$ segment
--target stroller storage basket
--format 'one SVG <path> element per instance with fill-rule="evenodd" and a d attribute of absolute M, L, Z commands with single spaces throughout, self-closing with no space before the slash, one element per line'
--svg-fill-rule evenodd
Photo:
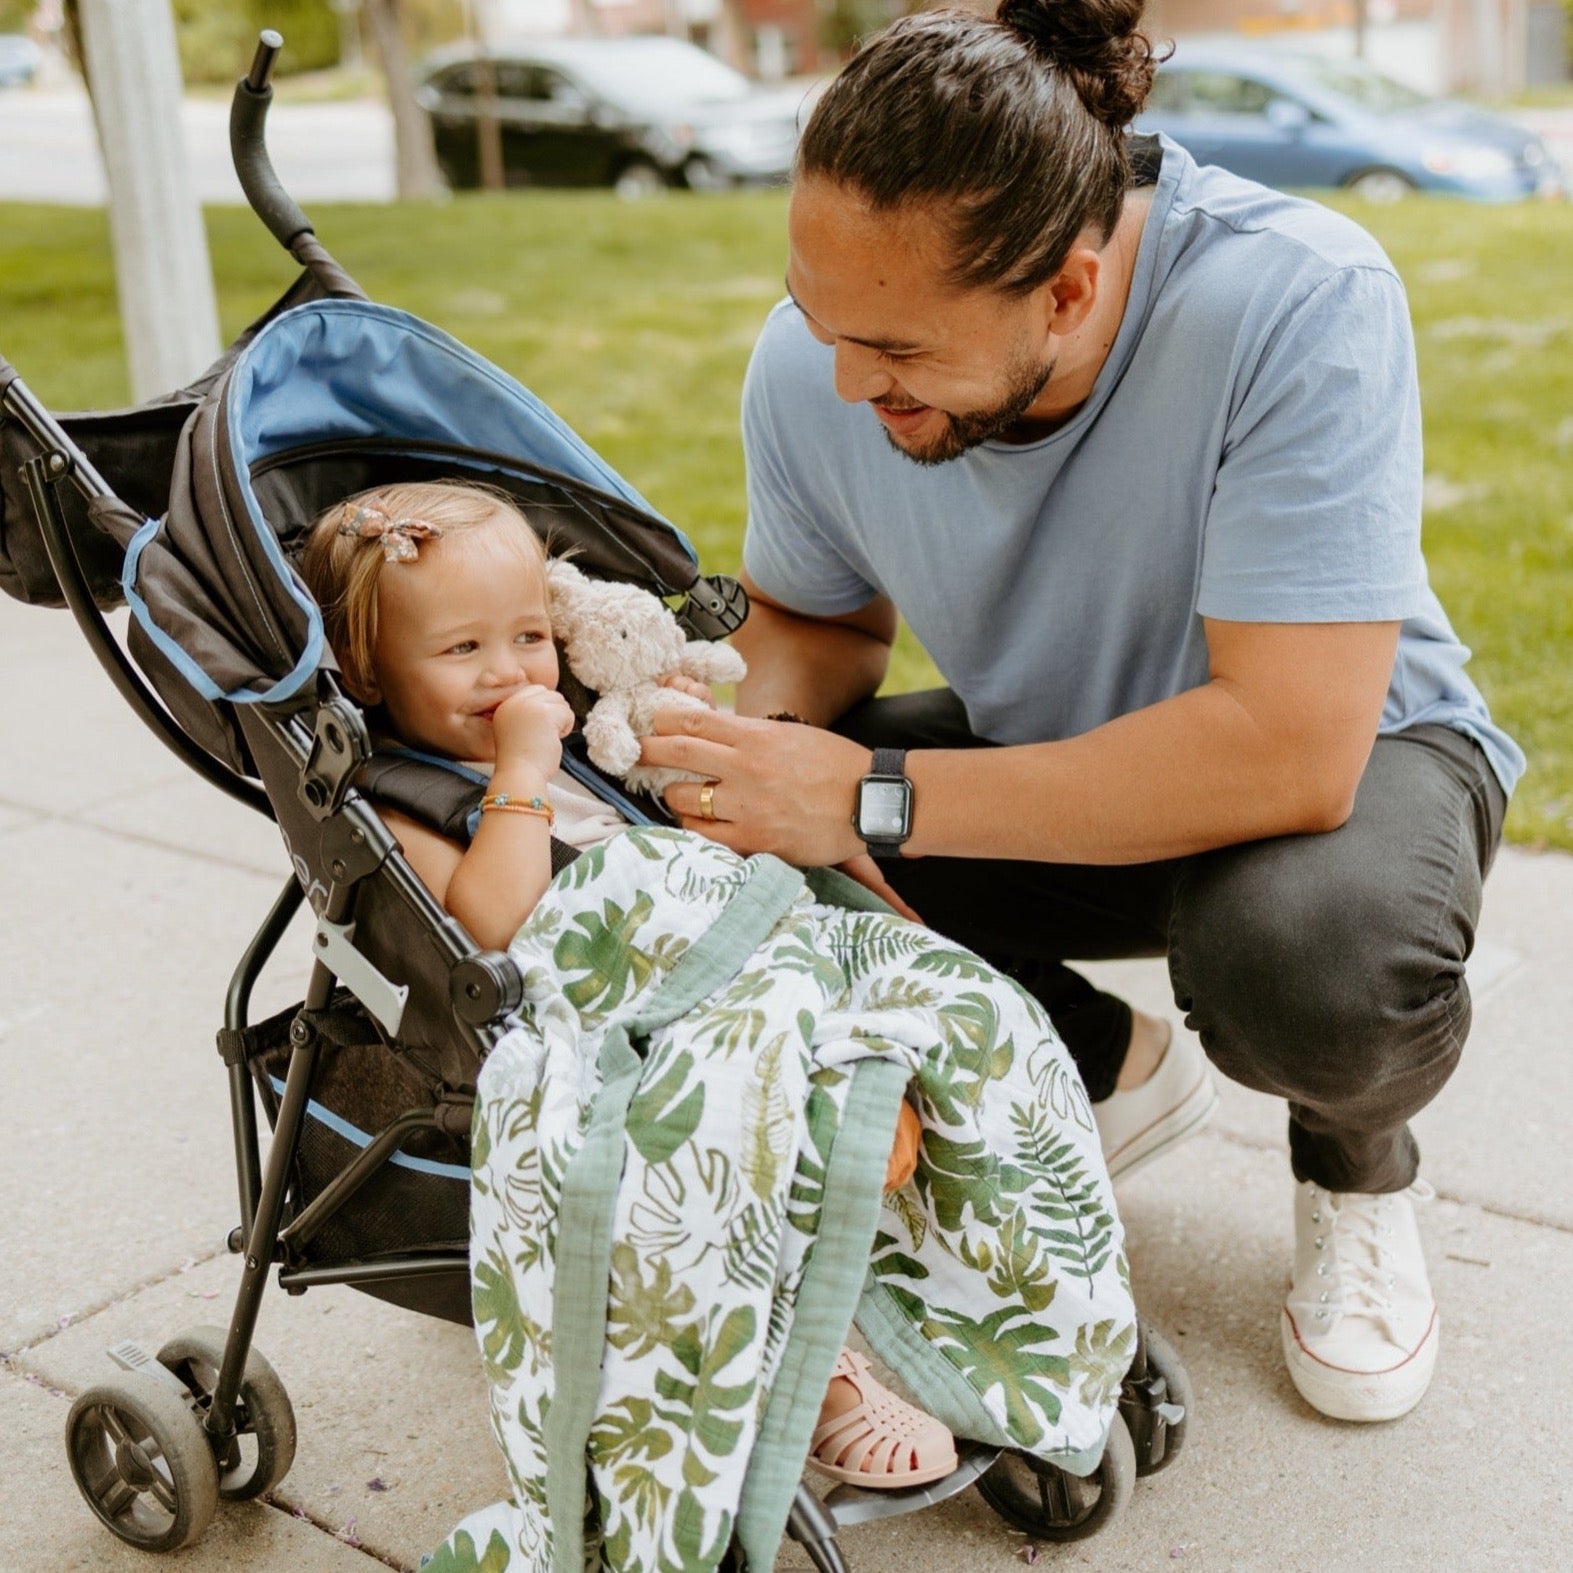
<path fill-rule="evenodd" d="M 290 1196 L 292 1213 L 297 1217 L 318 1199 L 377 1135 L 410 1111 L 442 1106 L 443 1084 L 390 1046 L 369 1015 L 346 992 L 338 992 L 317 1025 L 331 1045 L 318 1070 L 297 1151 Z M 294 1253 L 288 1267 L 364 1261 L 435 1251 L 466 1251 L 468 1238 L 469 1144 L 466 1134 L 429 1125 L 409 1131 L 391 1156 Z M 292 1050 L 291 1031 L 302 1007 L 294 1006 L 247 1031 L 247 1061 L 271 1126 L 276 1123 Z M 454 1102 L 452 1124 L 465 1117 L 468 1106 Z"/>

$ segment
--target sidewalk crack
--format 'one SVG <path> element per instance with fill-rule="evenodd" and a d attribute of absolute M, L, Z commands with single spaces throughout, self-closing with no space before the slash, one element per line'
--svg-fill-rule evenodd
<path fill-rule="evenodd" d="M 361 1552 L 368 1560 L 401 1573 L 413 1573 L 412 1565 L 368 1545 L 358 1539 L 351 1530 L 352 1520 L 337 1529 L 318 1516 L 267 1492 L 260 1500 L 261 1506 L 306 1523 L 326 1534 L 347 1548 Z M 8 1375 L 40 1390 L 49 1396 L 64 1401 L 71 1401 L 77 1395 L 54 1384 L 38 1374 L 13 1365 L 14 1356 L 0 1354 L 0 1382 Z"/>
<path fill-rule="evenodd" d="M 111 839 L 170 853 L 198 862 L 272 879 L 284 878 L 289 872 L 287 865 L 273 868 L 184 845 L 155 835 L 103 824 L 79 815 L 84 812 L 91 812 L 93 805 L 85 805 L 82 810 L 65 813 L 42 809 L 0 796 L 0 809 L 8 809 L 31 817 L 0 830 L 0 835 L 9 835 L 44 824 L 54 824 L 87 830 Z"/>
<path fill-rule="evenodd" d="M 25 1366 L 16 1364 L 27 1355 L 58 1336 L 79 1326 L 108 1310 L 132 1299 L 148 1290 L 226 1255 L 230 1254 L 227 1245 L 221 1245 L 204 1255 L 187 1257 L 177 1266 L 154 1274 L 62 1318 L 51 1328 L 10 1350 L 0 1350 L 0 1369 L 15 1365 L 18 1371 L 26 1371 Z"/>
<path fill-rule="evenodd" d="M 1573 1236 L 1573 1225 L 1557 1219 L 1515 1212 L 1502 1206 L 1444 1188 L 1431 1180 L 1438 1199 L 1475 1209 L 1490 1216 Z M 1256 1141 L 1229 1131 L 1214 1128 L 1211 1134 L 1217 1139 L 1248 1151 L 1286 1156 L 1282 1147 L 1272 1143 Z"/>
<path fill-rule="evenodd" d="M 412 1565 L 361 1541 L 351 1530 L 353 1518 L 337 1528 L 318 1514 L 299 1504 L 293 1503 L 271 1492 L 263 1495 L 260 1502 L 277 1511 L 313 1526 L 349 1548 L 359 1551 L 372 1560 L 399 1573 L 413 1573 Z"/>

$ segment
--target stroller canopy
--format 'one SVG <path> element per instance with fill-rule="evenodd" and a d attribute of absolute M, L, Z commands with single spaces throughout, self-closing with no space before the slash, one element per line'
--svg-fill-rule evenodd
<path fill-rule="evenodd" d="M 654 518 L 653 509 L 545 405 L 517 381 L 440 330 L 404 312 L 367 302 L 336 300 L 295 309 L 262 330 L 231 371 L 226 411 L 231 449 L 243 473 L 263 461 L 312 445 L 383 440 L 488 451 L 599 489 Z"/>
<path fill-rule="evenodd" d="M 698 575 L 693 547 L 524 386 L 438 329 L 401 311 L 358 300 L 332 299 L 299 306 L 274 319 L 240 352 L 194 412 L 180 437 L 165 517 L 145 520 L 125 509 L 105 523 L 127 544 L 121 586 L 133 613 L 132 651 L 182 725 L 210 752 L 244 770 L 244 749 L 227 709 L 230 704 L 287 702 L 312 681 L 324 655 L 321 617 L 290 562 L 314 518 L 333 503 L 372 484 L 461 476 L 498 486 L 514 494 L 539 532 L 579 549 L 584 565 L 670 595 L 689 589 Z"/>

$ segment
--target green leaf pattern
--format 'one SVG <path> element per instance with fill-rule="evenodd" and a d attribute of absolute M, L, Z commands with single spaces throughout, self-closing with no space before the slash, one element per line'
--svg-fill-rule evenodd
<path fill-rule="evenodd" d="M 634 1039 L 642 1064 L 631 1101 L 615 1203 L 602 1370 L 588 1449 L 587 1564 L 628 1573 L 710 1573 L 728 1548 L 764 1406 L 796 1327 L 799 1297 L 822 1225 L 841 1201 L 825 1188 L 857 1061 L 878 1056 L 904 1068 L 925 1128 L 917 1176 L 885 1201 L 867 1290 L 919 1333 L 910 1380 L 929 1392 L 970 1388 L 974 1408 L 949 1420 L 986 1440 L 1057 1458 L 1102 1445 L 1135 1337 L 1122 1240 L 1086 1099 L 1067 1055 L 1035 1003 L 973 956 L 898 918 L 819 905 L 802 893 L 752 954 L 681 1019 Z M 550 1573 L 555 1556 L 546 1504 L 547 1422 L 556 1387 L 551 1333 L 562 1179 L 586 1132 L 601 1084 L 600 1050 L 612 1028 L 628 1024 L 749 881 L 751 866 L 724 848 L 682 832 L 643 827 L 593 849 L 557 877 L 511 946 L 527 982 L 519 1019 L 482 1066 L 473 1138 L 472 1292 L 476 1329 L 514 1496 L 467 1518 L 439 1551 L 436 1568 Z"/>

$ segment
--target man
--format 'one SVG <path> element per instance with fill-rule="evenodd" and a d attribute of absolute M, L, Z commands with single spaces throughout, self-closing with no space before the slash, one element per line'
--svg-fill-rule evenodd
<path fill-rule="evenodd" d="M 758 344 L 743 401 L 751 503 L 744 576 L 755 610 L 738 640 L 752 667 L 735 716 L 672 717 L 645 757 L 712 778 L 668 794 L 685 823 L 740 849 L 829 864 L 872 850 L 892 891 L 931 923 L 1007 967 L 1047 1005 L 1084 1072 L 1114 1173 L 1126 1172 L 1196 1128 L 1214 1096 L 1196 1047 L 1067 970 L 1065 960 L 1165 953 L 1176 998 L 1212 1063 L 1239 1082 L 1288 1099 L 1298 1246 L 1280 1334 L 1291 1377 L 1310 1404 L 1340 1419 L 1387 1420 L 1418 1403 L 1434 1367 L 1439 1329 L 1412 1207 L 1419 1153 L 1405 1122 L 1437 1093 L 1455 1065 L 1470 1023 L 1464 963 L 1521 753 L 1491 721 L 1427 578 L 1419 547 L 1421 455 L 1414 357 L 1402 286 L 1374 241 L 1332 213 L 1197 166 L 1172 143 L 1124 141 L 1153 73 L 1135 2 L 1008 0 L 997 21 L 950 13 L 906 18 L 871 43 L 823 97 L 804 135 L 790 215 L 789 291 Z M 900 612 L 950 684 L 940 693 L 875 701 Z"/>

